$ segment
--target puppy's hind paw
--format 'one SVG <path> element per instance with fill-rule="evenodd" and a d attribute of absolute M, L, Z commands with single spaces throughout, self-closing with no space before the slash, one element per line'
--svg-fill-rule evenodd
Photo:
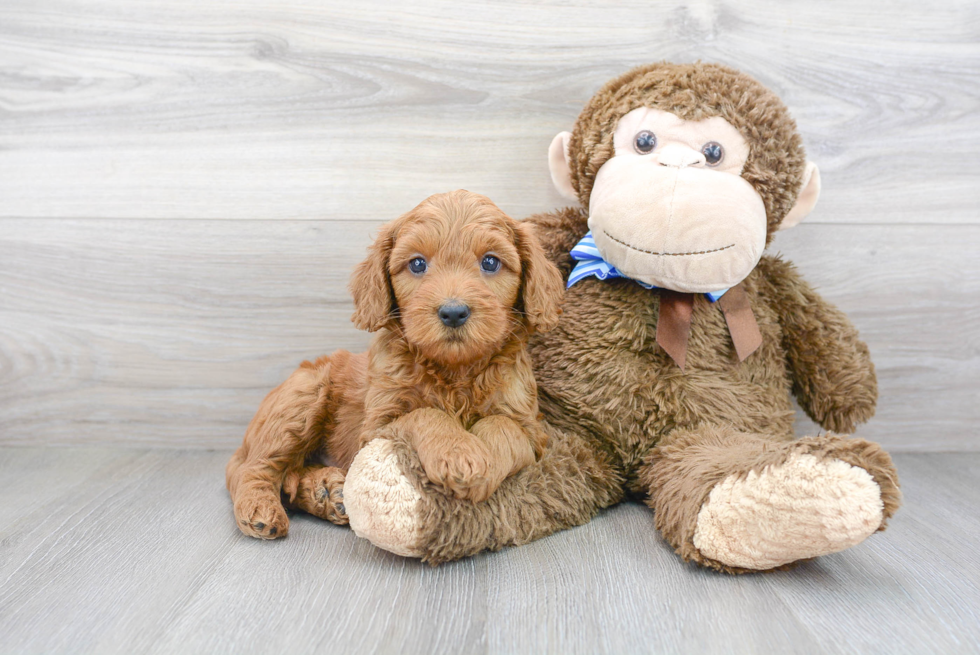
<path fill-rule="evenodd" d="M 300 486 L 300 493 L 305 493 L 309 495 L 311 513 L 338 525 L 347 525 L 349 521 L 344 502 L 344 495 L 345 473 L 339 469 L 330 467 L 318 470 L 315 474 L 304 479 Z"/>

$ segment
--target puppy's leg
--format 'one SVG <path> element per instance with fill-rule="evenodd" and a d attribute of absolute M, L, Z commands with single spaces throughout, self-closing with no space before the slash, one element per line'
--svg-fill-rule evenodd
<path fill-rule="evenodd" d="M 547 434 L 536 425 L 529 431 L 509 417 L 501 415 L 486 416 L 471 427 L 470 431 L 487 446 L 491 457 L 491 471 L 489 477 L 492 484 L 485 494 L 489 496 L 505 478 L 515 474 L 536 461 L 543 453 L 547 440 Z"/>
<path fill-rule="evenodd" d="M 236 521 L 240 530 L 245 534 L 256 538 L 273 539 L 286 536 L 289 522 L 283 507 L 279 500 L 280 474 L 275 467 L 255 461 L 238 461 L 246 458 L 238 452 L 226 468 L 226 482 L 233 502 Z"/>
<path fill-rule="evenodd" d="M 513 419 L 499 414 L 479 420 L 469 431 L 452 439 L 446 439 L 441 419 L 435 420 L 430 416 L 416 428 L 420 431 L 414 442 L 421 462 L 431 480 L 451 489 L 457 497 L 478 502 L 486 500 L 506 478 L 518 472 L 536 461 L 536 454 L 543 452 L 543 442 L 539 448 L 532 442 L 548 440 L 543 431 L 538 430 L 541 436 L 534 439 Z"/>
<path fill-rule="evenodd" d="M 279 496 L 288 471 L 302 469 L 307 456 L 322 445 L 325 423 L 329 410 L 329 379 L 331 364 L 330 357 L 322 357 L 314 363 L 305 362 L 289 378 L 266 397 L 248 428 L 242 445 L 233 456 L 226 469 L 226 483 L 233 502 L 236 521 L 243 533 L 256 538 L 271 539 L 287 536 L 289 522 Z"/>
<path fill-rule="evenodd" d="M 346 472 L 336 467 L 324 466 L 309 466 L 287 472 L 283 489 L 288 499 L 288 505 L 339 525 L 346 525 L 348 521 L 343 502 L 343 486 Z"/>
<path fill-rule="evenodd" d="M 414 410 L 390 423 L 384 430 L 394 436 L 403 435 L 416 451 L 428 479 L 436 485 L 460 498 L 478 502 L 484 500 L 500 481 L 493 481 L 498 476 L 490 449 L 483 441 L 464 429 L 457 419 L 437 408 L 422 408 Z"/>

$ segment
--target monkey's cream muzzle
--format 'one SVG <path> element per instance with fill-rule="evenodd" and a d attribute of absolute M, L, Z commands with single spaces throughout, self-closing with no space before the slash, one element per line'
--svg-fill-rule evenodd
<path fill-rule="evenodd" d="M 600 254 L 624 275 L 657 286 L 681 292 L 704 293 L 732 287 L 742 281 L 757 265 L 765 246 L 767 222 L 763 201 L 750 184 L 738 175 L 706 168 L 698 164 L 696 151 L 678 148 L 664 152 L 663 159 L 632 154 L 616 155 L 598 170 L 590 200 L 589 226 Z"/>

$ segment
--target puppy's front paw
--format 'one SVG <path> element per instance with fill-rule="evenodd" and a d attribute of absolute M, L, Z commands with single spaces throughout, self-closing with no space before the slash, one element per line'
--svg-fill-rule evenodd
<path fill-rule="evenodd" d="M 476 502 L 486 500 L 499 485 L 502 479 L 494 469 L 489 451 L 483 443 L 476 439 L 459 440 L 446 443 L 442 448 L 427 449 L 425 453 L 419 452 L 420 460 L 429 480 L 459 498 Z"/>
<path fill-rule="evenodd" d="M 288 535 L 289 521 L 281 502 L 270 492 L 265 493 L 256 491 L 241 490 L 234 506 L 236 521 L 241 531 L 248 536 L 261 539 L 275 539 Z"/>

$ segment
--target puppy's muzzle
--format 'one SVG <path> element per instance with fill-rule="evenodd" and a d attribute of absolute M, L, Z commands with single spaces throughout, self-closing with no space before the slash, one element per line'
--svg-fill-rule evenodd
<path fill-rule="evenodd" d="M 466 305 L 458 302 L 450 301 L 439 307 L 438 312 L 439 317 L 443 324 L 451 328 L 458 328 L 465 324 L 471 313 L 470 308 Z"/>

